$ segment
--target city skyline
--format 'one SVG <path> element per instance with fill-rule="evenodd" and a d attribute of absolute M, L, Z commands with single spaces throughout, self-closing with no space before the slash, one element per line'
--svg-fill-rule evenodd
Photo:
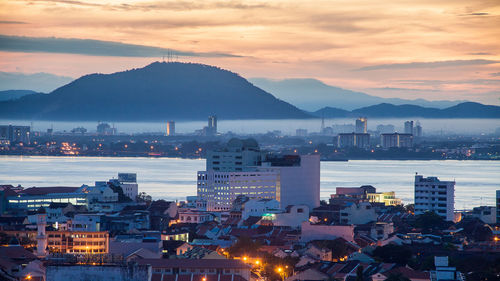
<path fill-rule="evenodd" d="M 329 2 L 299 3 L 290 1 L 260 2 L 231 1 L 177 2 L 111 1 L 5 1 L 0 4 L 0 43 L 0 71 L 11 73 L 33 73 L 44 72 L 76 78 L 82 75 L 95 72 L 108 73 L 142 66 L 172 54 L 178 61 L 206 63 L 234 71 L 245 77 L 263 77 L 271 79 L 298 78 L 314 78 L 329 84 L 378 96 L 411 99 L 424 98 L 430 100 L 469 100 L 492 104 L 499 104 L 499 47 L 500 29 L 498 23 L 500 6 L 494 1 L 439 3 L 420 1 L 375 4 L 361 1 L 333 3 Z M 157 47 L 147 48 L 134 45 Z"/>

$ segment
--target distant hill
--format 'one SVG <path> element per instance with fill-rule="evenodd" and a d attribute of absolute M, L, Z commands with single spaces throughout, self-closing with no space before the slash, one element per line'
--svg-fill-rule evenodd
<path fill-rule="evenodd" d="M 93 74 L 84 76 L 45 95 L 29 95 L 13 101 L 0 102 L 0 118 L 15 119 L 58 120 L 83 120 L 138 121 L 193 120 L 205 120 L 208 115 L 215 114 L 222 119 L 265 119 L 310 118 L 310 115 L 258 88 L 237 74 L 216 67 L 200 64 L 155 62 L 145 67 L 111 74 Z"/>
<path fill-rule="evenodd" d="M 422 99 L 410 100 L 395 98 L 384 98 L 328 85 L 316 79 L 295 79 L 273 80 L 262 78 L 252 78 L 248 80 L 268 92 L 273 93 L 276 97 L 292 104 L 304 110 L 312 111 L 325 106 L 333 107 L 346 110 L 352 110 L 363 107 L 384 103 L 388 103 L 397 105 L 408 104 L 437 108 L 446 108 L 467 101 L 429 101 Z"/>
<path fill-rule="evenodd" d="M 432 118 L 500 118 L 500 106 L 486 105 L 473 102 L 466 102 L 443 109 L 423 107 L 414 105 L 395 105 L 386 103 L 365 107 L 350 111 L 343 111 L 339 109 L 327 107 L 311 113 L 313 115 L 320 118 L 322 117 L 329 118 L 352 117 L 367 116 L 365 117 L 386 118 L 415 117 Z"/>
<path fill-rule="evenodd" d="M 314 112 L 311 112 L 311 114 L 317 117 L 326 118 L 338 118 L 350 116 L 351 112 L 349 111 L 337 108 L 329 107 L 325 107 L 321 109 Z"/>
<path fill-rule="evenodd" d="M 0 91 L 9 90 L 30 90 L 38 92 L 42 92 L 47 93 L 52 91 L 59 87 L 64 85 L 74 80 L 73 78 L 65 76 L 60 76 L 48 73 L 34 73 L 4 72 L 0 72 Z"/>
<path fill-rule="evenodd" d="M 37 94 L 37 92 L 29 90 L 6 90 L 4 91 L 0 91 L 0 101 L 4 101 L 13 100 L 20 98 L 20 97 L 32 94 Z"/>

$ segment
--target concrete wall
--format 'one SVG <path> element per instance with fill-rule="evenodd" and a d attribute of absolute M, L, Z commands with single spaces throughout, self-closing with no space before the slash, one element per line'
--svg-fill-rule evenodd
<path fill-rule="evenodd" d="M 308 242 L 314 240 L 331 240 L 336 238 L 341 237 L 348 241 L 354 242 L 354 225 L 312 225 L 308 222 L 303 222 L 301 229 L 301 242 Z"/>
<path fill-rule="evenodd" d="M 307 205 L 311 210 L 320 205 L 320 155 L 301 155 L 301 160 L 300 167 L 272 167 L 280 170 L 280 200 L 281 208 L 285 208 L 290 205 Z"/>

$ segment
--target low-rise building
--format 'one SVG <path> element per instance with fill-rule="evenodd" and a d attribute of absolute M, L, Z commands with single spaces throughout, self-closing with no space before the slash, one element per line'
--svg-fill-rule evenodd
<path fill-rule="evenodd" d="M 179 211 L 179 222 L 182 223 L 202 223 L 206 222 L 211 221 L 213 220 L 213 216 L 209 213 L 204 211 L 192 210 L 183 210 Z"/>
<path fill-rule="evenodd" d="M 299 228 L 303 222 L 307 222 L 309 219 L 309 210 L 308 206 L 304 205 L 299 205 L 295 206 L 288 206 L 284 212 L 277 212 L 264 214 L 258 224 L 268 225 L 279 226 L 285 226 L 295 228 Z"/>
<path fill-rule="evenodd" d="M 250 271 L 252 267 L 238 260 L 228 259 L 202 259 L 198 260 L 182 259 L 142 259 L 137 261 L 141 265 L 150 265 L 153 271 L 152 280 L 192 280 L 215 281 L 251 281 Z"/>
<path fill-rule="evenodd" d="M 358 203 L 348 203 L 347 206 L 340 211 L 340 224 L 363 224 L 371 222 L 376 221 L 378 216 L 375 211 L 375 210 L 369 202 L 362 202 Z"/>
<path fill-rule="evenodd" d="M 482 206 L 478 207 L 474 207 L 471 211 L 465 213 L 465 216 L 470 217 L 478 218 L 479 219 L 485 223 L 490 224 L 495 224 L 497 220 L 496 216 L 497 214 L 497 207 L 491 206 Z"/>
<path fill-rule="evenodd" d="M 401 205 L 402 203 L 401 199 L 397 198 L 394 191 L 390 191 L 392 192 L 388 192 L 368 193 L 366 194 L 368 201 L 372 203 L 382 203 L 386 206 L 394 206 Z"/>
<path fill-rule="evenodd" d="M 341 237 L 346 240 L 352 242 L 354 241 L 354 225 L 332 225 L 312 224 L 309 222 L 303 222 L 301 228 L 300 242 L 308 242 L 314 240 L 332 240 L 338 237 Z"/>

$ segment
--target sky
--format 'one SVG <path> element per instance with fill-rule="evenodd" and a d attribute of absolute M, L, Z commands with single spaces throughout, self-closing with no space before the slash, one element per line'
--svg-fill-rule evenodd
<path fill-rule="evenodd" d="M 331 85 L 384 97 L 396 97 L 405 99 L 452 100 L 468 100 L 500 105 L 500 0 L 441 0 L 361 1 L 357 0 L 305 1 L 259 1 L 204 0 L 200 1 L 170 0 L 159 1 L 105 0 L 0 0 L 0 72 L 27 74 L 40 72 L 75 78 L 90 73 L 108 73 L 142 67 L 171 53 L 176 61 L 212 64 L 236 72 L 245 77 L 262 77 L 272 79 L 299 78 L 314 78 Z"/>

